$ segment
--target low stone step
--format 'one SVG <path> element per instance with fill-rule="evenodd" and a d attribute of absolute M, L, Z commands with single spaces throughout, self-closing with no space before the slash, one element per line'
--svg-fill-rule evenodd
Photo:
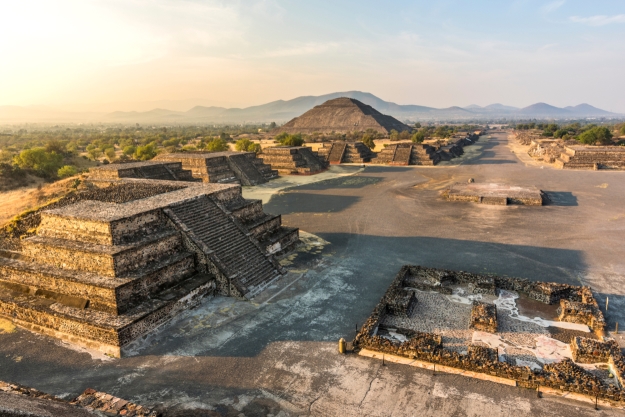
<path fill-rule="evenodd" d="M 22 240 L 23 255 L 39 262 L 65 269 L 92 272 L 106 276 L 117 277 L 122 277 L 157 260 L 183 251 L 180 233 L 174 230 L 157 233 L 130 244 L 110 246 L 60 239 L 35 236 Z"/>
<path fill-rule="evenodd" d="M 0 315 L 5 316 L 15 323 L 32 331 L 41 333 L 117 357 L 121 356 L 123 347 L 139 337 L 149 332 L 165 323 L 177 314 L 198 304 L 205 295 L 211 294 L 216 284 L 211 276 L 198 274 L 186 279 L 178 285 L 150 299 L 121 315 L 116 316 L 102 312 L 70 307 L 55 302 L 19 292 L 7 291 L 0 292 Z"/>
<path fill-rule="evenodd" d="M 187 252 L 183 252 L 156 261 L 137 271 L 133 275 L 122 278 L 107 277 L 87 272 L 72 271 L 17 259 L 0 258 L 0 283 L 4 282 L 21 285 L 27 293 L 34 294 L 39 290 L 50 293 L 42 296 L 56 297 L 54 295 L 75 297 L 87 301 L 86 308 L 105 312 L 115 315 L 123 313 L 153 295 L 158 293 L 195 273 L 195 265 L 193 255 Z"/>

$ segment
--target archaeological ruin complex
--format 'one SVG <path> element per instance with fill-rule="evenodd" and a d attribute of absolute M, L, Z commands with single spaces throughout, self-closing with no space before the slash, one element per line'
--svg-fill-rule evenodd
<path fill-rule="evenodd" d="M 437 269 L 406 265 L 400 271 L 353 341 L 352 346 L 361 355 L 445 372 L 460 373 L 505 384 L 541 390 L 551 389 L 580 394 L 622 404 L 625 400 L 625 359 L 617 342 L 605 334 L 605 319 L 589 287 Z"/>
<path fill-rule="evenodd" d="M 29 214 L 31 230 L 0 252 L 0 314 L 26 328 L 116 356 L 133 340 L 159 326 L 178 313 L 195 305 L 206 295 L 217 294 L 250 299 L 285 273 L 275 257 L 290 250 L 299 241 L 297 228 L 281 226 L 281 217 L 264 213 L 261 200 L 247 200 L 242 197 L 240 185 L 189 181 L 191 172 L 182 168 L 181 162 L 156 162 L 110 165 L 93 171 L 83 198 L 79 192 L 67 199 L 67 204 Z"/>

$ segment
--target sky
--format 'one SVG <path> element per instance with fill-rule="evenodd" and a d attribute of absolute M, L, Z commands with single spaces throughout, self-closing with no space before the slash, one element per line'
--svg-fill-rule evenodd
<path fill-rule="evenodd" d="M 156 106 L 185 111 L 195 104 L 240 107 L 261 104 L 275 100 L 353 90 L 370 92 L 385 100 L 398 103 L 443 107 L 500 103 L 522 107 L 541 101 L 558 106 L 588 103 L 610 111 L 625 112 L 625 1 L 521 0 L 424 1 L 262 0 L 1 0 L 0 5 L 0 105 L 52 106 L 74 111 L 147 110 Z"/>

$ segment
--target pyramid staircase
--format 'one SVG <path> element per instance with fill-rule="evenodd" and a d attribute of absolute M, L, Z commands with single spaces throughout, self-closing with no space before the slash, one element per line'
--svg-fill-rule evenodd
<path fill-rule="evenodd" d="M 431 146 L 418 144 L 406 143 L 390 144 L 379 152 L 375 161 L 375 163 L 393 165 L 435 165 L 440 161 L 440 157 Z"/>
<path fill-rule="evenodd" d="M 376 156 L 363 142 L 330 142 L 328 143 L 324 143 L 318 152 L 320 158 L 331 164 L 346 163 L 366 163 Z"/>
<path fill-rule="evenodd" d="M 606 169 L 621 170 L 625 169 L 625 147 L 619 146 L 572 146 L 570 147 L 565 147 L 565 151 L 555 162 L 556 167 L 563 169 Z"/>

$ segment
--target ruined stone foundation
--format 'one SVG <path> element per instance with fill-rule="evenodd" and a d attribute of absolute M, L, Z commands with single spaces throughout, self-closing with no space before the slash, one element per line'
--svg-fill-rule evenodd
<path fill-rule="evenodd" d="M 0 314 L 29 329 L 119 357 L 123 348 L 136 338 L 156 328 L 178 313 L 195 305 L 209 293 L 251 298 L 280 276 L 282 269 L 273 256 L 287 250 L 298 242 L 298 230 L 281 226 L 280 216 L 264 214 L 261 201 L 242 199 L 240 185 L 227 185 L 186 183 L 188 187 L 120 204 L 92 201 L 86 201 L 42 212 L 37 234 L 22 240 L 21 252 L 2 252 L 0 258 Z"/>
<path fill-rule="evenodd" d="M 565 147 L 565 151 L 560 157 L 555 160 L 555 164 L 558 168 L 565 169 L 608 169 L 621 170 L 625 169 L 625 147 L 621 146 L 572 146 Z"/>

